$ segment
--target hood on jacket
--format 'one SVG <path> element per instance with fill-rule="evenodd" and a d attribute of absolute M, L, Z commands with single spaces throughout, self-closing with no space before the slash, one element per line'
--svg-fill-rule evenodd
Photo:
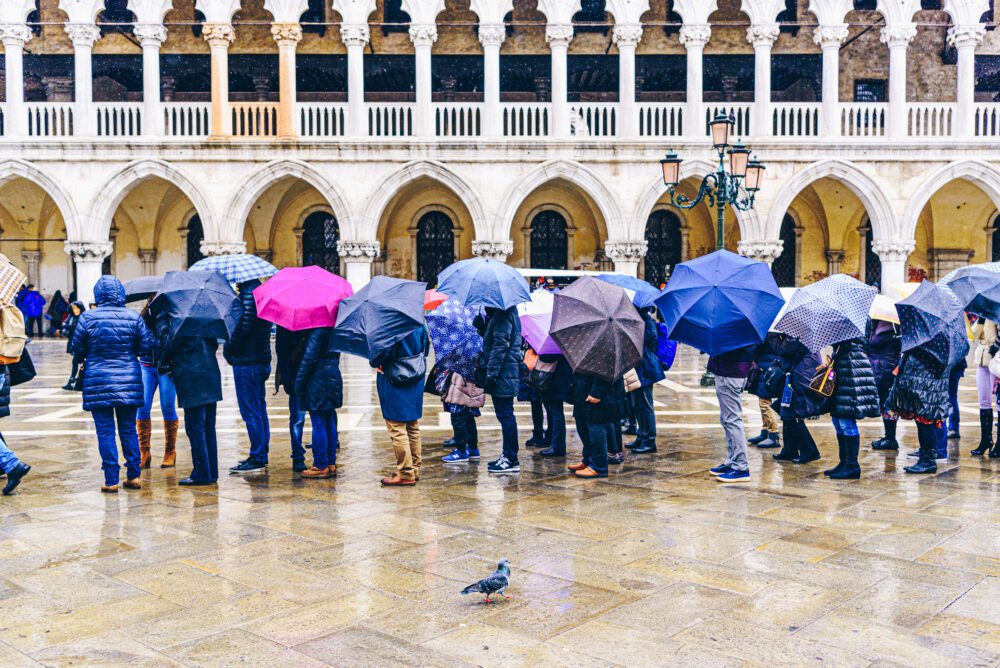
<path fill-rule="evenodd" d="M 116 277 L 109 275 L 103 275 L 98 280 L 94 288 L 95 303 L 99 306 L 112 306 L 121 307 L 125 306 L 126 300 L 126 294 L 124 286 Z"/>
<path fill-rule="evenodd" d="M 78 301 L 75 301 L 70 304 L 70 308 L 71 310 L 73 306 L 75 306 L 79 309 L 81 314 L 86 311 L 86 307 L 85 306 L 82 302 Z"/>

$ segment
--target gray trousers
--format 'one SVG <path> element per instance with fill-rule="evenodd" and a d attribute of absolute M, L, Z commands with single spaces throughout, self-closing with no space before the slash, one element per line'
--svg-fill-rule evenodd
<path fill-rule="evenodd" d="M 742 417 L 742 409 L 741 396 L 745 382 L 744 378 L 731 378 L 716 376 L 715 381 L 716 394 L 720 408 L 720 422 L 725 432 L 727 444 L 727 454 L 725 464 L 737 471 L 748 471 L 747 444 Z"/>

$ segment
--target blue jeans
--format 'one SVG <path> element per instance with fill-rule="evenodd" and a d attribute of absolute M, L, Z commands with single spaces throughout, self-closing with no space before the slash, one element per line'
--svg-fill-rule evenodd
<path fill-rule="evenodd" d="M 470 448 L 478 448 L 478 430 L 476 421 L 476 417 L 468 412 L 461 413 L 450 413 L 450 419 L 456 442 L 455 448 L 465 453 Z"/>
<path fill-rule="evenodd" d="M 599 473 L 608 473 L 608 452 L 613 440 L 616 436 L 614 425 L 610 423 L 603 423 L 585 422 L 585 428 L 587 435 L 584 444 L 583 460 L 590 468 Z"/>
<path fill-rule="evenodd" d="M 313 467 L 320 469 L 336 464 L 336 456 L 339 445 L 337 426 L 337 415 L 335 411 L 309 411 L 312 428 L 312 435 Z"/>
<path fill-rule="evenodd" d="M 1 433 L 0 435 L 0 471 L 5 473 L 13 470 L 22 463 L 13 451 L 9 448 Z"/>
<path fill-rule="evenodd" d="M 190 443 L 192 454 L 193 468 L 190 478 L 199 483 L 217 482 L 218 478 L 218 460 L 216 430 L 216 402 L 199 406 L 184 408 L 185 426 L 185 431 Z"/>
<path fill-rule="evenodd" d="M 549 446 L 554 450 L 560 452 L 565 452 L 566 446 L 566 425 L 563 402 L 559 400 L 547 400 L 545 403 L 545 408 L 548 415 L 550 433 Z"/>
<path fill-rule="evenodd" d="M 653 400 L 653 385 L 641 387 L 631 393 L 631 399 L 637 422 L 637 441 L 654 446 L 656 442 L 656 421 Z"/>
<path fill-rule="evenodd" d="M 116 438 L 116 421 L 118 438 L 121 442 L 121 448 L 126 462 L 127 478 L 131 480 L 140 477 L 140 454 L 136 423 L 137 406 L 116 406 L 112 407 L 93 409 L 92 414 L 97 434 L 99 451 L 101 456 L 106 486 L 113 486 L 119 484 L 120 468 Z"/>
<path fill-rule="evenodd" d="M 149 421 L 154 398 L 159 388 L 161 414 L 164 421 L 176 421 L 178 417 L 176 406 L 176 391 L 172 377 L 168 374 L 159 374 L 155 367 L 140 364 L 144 389 L 144 405 L 138 409 L 136 419 Z"/>
<path fill-rule="evenodd" d="M 232 367 L 239 411 L 246 426 L 250 442 L 250 458 L 260 463 L 267 463 L 268 459 L 270 435 L 266 404 L 266 393 L 265 384 L 271 372 L 271 365 L 238 365 Z"/>
<path fill-rule="evenodd" d="M 950 407 L 948 423 L 948 430 L 953 431 L 958 431 L 960 426 L 960 411 L 958 401 L 958 391 L 960 382 L 964 374 L 964 370 L 959 372 L 953 371 L 949 377 L 949 403 Z"/>
<path fill-rule="evenodd" d="M 305 449 L 303 446 L 303 435 L 306 412 L 298 408 L 298 401 L 296 395 L 288 394 L 289 421 L 291 444 L 291 458 L 294 463 L 304 463 L 305 459 Z"/>
<path fill-rule="evenodd" d="M 940 426 L 936 428 L 935 434 L 936 440 L 936 458 L 947 458 L 948 454 L 948 426 L 946 422 L 942 420 Z"/>
<path fill-rule="evenodd" d="M 513 405 L 514 397 L 501 397 L 492 395 L 492 401 L 497 419 L 500 424 L 502 433 L 503 454 L 510 463 L 518 463 L 519 442 L 518 437 L 518 430 Z"/>
<path fill-rule="evenodd" d="M 837 418 L 833 417 L 832 420 L 837 435 L 842 436 L 847 436 L 851 437 L 855 436 L 859 436 L 859 433 L 856 420 Z"/>

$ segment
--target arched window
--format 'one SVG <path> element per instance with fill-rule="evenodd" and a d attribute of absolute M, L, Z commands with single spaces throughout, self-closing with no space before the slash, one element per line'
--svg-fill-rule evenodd
<path fill-rule="evenodd" d="M 795 221 L 791 216 L 786 214 L 783 219 L 779 237 L 783 243 L 782 254 L 772 262 L 772 273 L 779 287 L 796 287 L 796 250 Z"/>
<path fill-rule="evenodd" d="M 442 211 L 429 211 L 420 218 L 417 225 L 416 250 L 417 256 L 417 281 L 425 282 L 430 286 L 437 285 L 437 274 L 455 261 L 453 220 Z"/>
<path fill-rule="evenodd" d="M 189 221 L 187 227 L 187 238 L 186 242 L 187 248 L 187 266 L 189 267 L 204 257 L 201 248 L 201 244 L 204 239 L 204 230 L 199 216 L 195 215 Z"/>
<path fill-rule="evenodd" d="M 317 266 L 335 274 L 339 274 L 340 266 L 340 258 L 337 246 L 340 238 L 339 224 L 334 216 L 330 212 L 318 211 L 309 215 L 303 223 L 302 246 L 302 266 Z"/>
<path fill-rule="evenodd" d="M 873 250 L 873 234 L 870 223 L 867 227 L 865 246 L 865 273 L 864 282 L 867 284 L 881 287 L 882 274 L 881 259 Z"/>
<path fill-rule="evenodd" d="M 539 269 L 568 269 L 567 226 L 565 218 L 558 212 L 553 210 L 547 210 L 539 213 L 532 219 L 530 238 L 530 255 L 531 267 Z"/>
<path fill-rule="evenodd" d="M 665 209 L 652 212 L 647 221 L 645 236 L 647 243 L 647 251 L 644 262 L 644 277 L 646 281 L 658 287 L 667 281 L 675 265 L 682 261 L 682 247 L 681 224 L 678 217 L 674 212 Z"/>
<path fill-rule="evenodd" d="M 133 24 L 137 21 L 136 16 L 127 8 L 127 0 L 106 0 L 104 10 L 97 15 L 97 23 L 103 36 L 112 33 L 121 33 L 128 34 L 133 32 Z"/>

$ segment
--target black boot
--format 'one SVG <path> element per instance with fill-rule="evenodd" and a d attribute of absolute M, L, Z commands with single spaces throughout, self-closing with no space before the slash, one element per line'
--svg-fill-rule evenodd
<path fill-rule="evenodd" d="M 898 450 L 899 446 L 896 437 L 897 420 L 893 420 L 883 419 L 884 432 L 885 436 L 881 439 L 872 443 L 872 450 Z"/>
<path fill-rule="evenodd" d="M 781 446 L 779 433 L 775 432 L 768 432 L 768 437 L 757 444 L 757 447 L 762 449 L 777 448 Z"/>
<path fill-rule="evenodd" d="M 784 437 L 784 445 L 781 451 L 771 456 L 776 460 L 781 461 L 792 461 L 799 456 L 799 451 L 801 440 L 801 432 L 800 425 L 804 426 L 804 424 L 796 420 L 783 421 Z"/>
<path fill-rule="evenodd" d="M 858 456 L 860 448 L 860 436 L 845 436 L 842 437 L 844 454 L 842 462 L 843 466 L 839 471 L 835 471 L 828 476 L 832 479 L 860 479 L 861 470 L 858 461 Z"/>
<path fill-rule="evenodd" d="M 988 455 L 989 458 L 1000 458 L 1000 419 L 996 420 L 997 431 L 997 435 L 994 444 L 990 449 Z"/>
<path fill-rule="evenodd" d="M 23 478 L 30 472 L 31 468 L 30 466 L 22 463 L 20 463 L 7 473 L 7 482 L 2 491 L 3 496 L 11 495 L 18 486 Z"/>
<path fill-rule="evenodd" d="M 972 456 L 980 456 L 987 453 L 993 446 L 992 425 L 993 427 L 993 411 L 991 407 L 987 409 L 980 409 L 981 440 L 978 447 L 970 452 Z"/>
<path fill-rule="evenodd" d="M 799 450 L 799 456 L 792 460 L 794 464 L 805 464 L 820 459 L 821 456 L 814 440 L 805 423 L 802 423 L 799 430 L 801 436 Z"/>
<path fill-rule="evenodd" d="M 747 442 L 752 445 L 756 445 L 762 441 L 767 439 L 769 433 L 766 429 L 762 429 L 759 435 L 748 439 Z"/>
<path fill-rule="evenodd" d="M 935 459 L 936 455 L 936 443 L 937 439 L 936 428 L 931 425 L 918 425 L 919 451 L 919 458 L 917 463 L 911 466 L 904 467 L 904 472 L 912 474 L 921 474 L 936 473 L 937 467 Z"/>
<path fill-rule="evenodd" d="M 844 466 L 845 458 L 845 454 L 844 437 L 838 434 L 837 436 L 838 446 L 838 463 L 835 467 L 824 471 L 824 475 L 829 476 L 840 473 Z"/>

